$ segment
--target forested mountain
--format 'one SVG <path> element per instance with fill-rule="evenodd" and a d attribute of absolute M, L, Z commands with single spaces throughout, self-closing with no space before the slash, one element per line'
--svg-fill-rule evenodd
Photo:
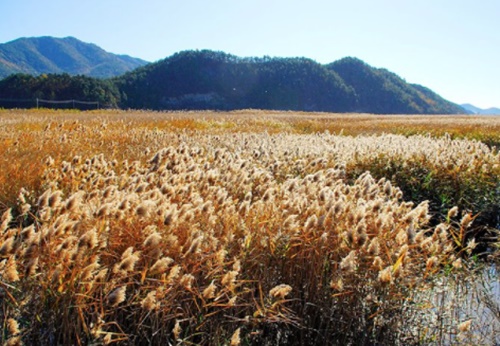
<path fill-rule="evenodd" d="M 461 107 L 442 98 L 431 90 L 416 84 L 409 84 L 395 74 L 385 69 L 380 69 L 372 67 L 360 60 L 352 57 L 348 57 L 327 65 L 327 68 L 335 72 L 350 86 L 356 91 L 357 101 L 357 111 L 361 112 L 378 113 L 382 114 L 386 113 L 417 114 L 423 113 L 428 114 L 434 114 L 465 113 Z"/>
<path fill-rule="evenodd" d="M 71 75 L 84 75 L 101 78 L 117 76 L 146 64 L 146 61 L 125 55 L 117 55 L 107 52 L 94 44 L 86 43 L 72 37 L 61 38 L 47 37 L 35 37 L 31 38 L 22 38 L 9 42 L 0 45 L 0 79 L 15 73 L 22 73 L 34 75 L 53 73 L 67 73 Z"/>
<path fill-rule="evenodd" d="M 461 107 L 445 100 L 427 88 L 406 82 L 395 74 L 383 69 L 374 68 L 356 58 L 345 58 L 325 66 L 306 58 L 241 58 L 220 52 L 206 51 L 185 51 L 160 61 L 135 70 L 115 79 L 122 94 L 122 106 L 134 108 L 167 109 L 229 109 L 248 108 L 340 112 L 361 112 L 385 114 L 436 114 L 465 113 Z"/>
<path fill-rule="evenodd" d="M 239 58 L 225 53 L 209 51 L 185 51 L 163 60 L 136 70 L 116 79 L 117 84 L 122 93 L 122 105 L 126 107 L 158 109 L 234 109 L 249 108 L 270 109 L 345 112 L 350 110 L 352 105 L 356 103 L 354 90 L 345 84 L 337 74 L 328 70 L 323 66 L 309 59 L 301 58 Z"/>
<path fill-rule="evenodd" d="M 154 63 L 142 66 L 117 77 L 101 79 L 65 74 L 39 74 L 42 68 L 53 68 L 57 72 L 71 70 L 82 74 L 119 73 L 108 66 L 109 53 L 96 46 L 84 43 L 73 38 L 57 39 L 44 37 L 36 39 L 20 39 L 0 47 L 5 50 L 7 45 L 19 65 L 32 66 L 29 72 L 38 76 L 23 74 L 12 75 L 0 81 L 0 107 L 22 107 L 16 100 L 33 100 L 37 98 L 52 100 L 74 99 L 86 101 L 99 101 L 101 106 L 108 107 L 165 110 L 203 109 L 228 110 L 249 108 L 260 109 L 338 112 L 360 112 L 384 114 L 439 114 L 466 113 L 463 108 L 444 99 L 425 87 L 408 83 L 395 74 L 383 69 L 375 68 L 356 58 L 345 58 L 324 66 L 308 58 L 242 58 L 225 53 L 206 50 L 181 52 Z M 128 61 L 127 69 L 131 69 L 133 62 L 129 57 L 120 61 Z M 0 49 L 0 67 L 4 55 Z M 15 45 L 32 48 L 15 49 Z M 37 52 L 34 56 L 25 52 Z"/>

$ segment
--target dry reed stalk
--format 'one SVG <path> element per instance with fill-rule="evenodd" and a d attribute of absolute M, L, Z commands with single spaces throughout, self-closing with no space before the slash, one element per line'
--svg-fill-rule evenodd
<path fill-rule="evenodd" d="M 98 311 L 104 314 L 99 341 L 118 341 L 125 333 L 138 338 L 163 324 L 174 325 L 172 336 L 206 344 L 209 335 L 233 335 L 231 342 L 238 345 L 242 329 L 249 340 L 276 325 L 287 325 L 282 335 L 310 335 L 316 328 L 332 336 L 339 327 L 345 335 L 356 335 L 362 329 L 376 334 L 386 329 L 396 333 L 397 318 L 412 290 L 438 274 L 442 265 L 463 271 L 467 269 L 466 252 L 472 252 L 477 242 L 456 235 L 466 235 L 475 218 L 466 210 L 458 221 L 459 208 L 449 210 L 442 226 L 429 227 L 432 204 L 403 202 L 403 191 L 393 177 L 421 166 L 429 171 L 428 179 L 474 182 L 478 171 L 491 183 L 498 169 L 498 153 L 478 142 L 426 136 L 368 135 L 353 137 L 328 133 L 298 134 L 299 115 L 269 115 L 268 120 L 236 119 L 218 114 L 210 115 L 203 130 L 173 131 L 183 124 L 195 127 L 202 123 L 184 114 L 136 114 L 137 118 L 122 113 L 105 115 L 107 126 L 93 115 L 80 120 L 79 132 L 68 135 L 58 126 L 26 132 L 41 146 L 44 158 L 48 156 L 48 145 L 64 139 L 65 147 L 55 146 L 36 185 L 31 183 L 13 194 L 19 205 L 3 212 L 0 252 L 0 277 L 17 289 L 22 312 L 34 327 L 29 333 L 40 332 L 38 322 L 29 316 L 41 316 L 45 303 L 57 307 L 77 306 L 81 314 L 72 316 L 86 322 Z M 294 316 L 305 310 L 309 315 L 302 321 L 320 321 L 318 326 L 302 325 L 302 333 L 294 334 Z M 66 332 L 71 341 L 85 340 L 84 322 Z M 282 124 L 288 133 L 260 133 L 264 122 L 268 125 Z M 218 130 L 220 125 L 236 122 L 242 130 L 238 135 Z M 244 328 L 235 328 L 239 316 L 249 316 Z M 452 256 L 458 238 L 461 242 L 460 257 Z M 163 343 L 171 339 L 170 333 L 157 333 Z M 12 210 L 20 210 L 24 218 L 13 218 Z M 315 124 L 329 124 L 319 114 Z M 146 115 L 158 120 L 155 130 Z M 376 313 L 377 319 L 358 319 Z M 33 222 L 28 229 L 20 222 Z M 401 171 L 390 172 L 387 167 L 395 167 Z M 38 299 L 28 298 L 36 290 Z M 179 320 L 187 325 L 183 332 Z M 335 316 L 343 316 L 342 324 Z"/>

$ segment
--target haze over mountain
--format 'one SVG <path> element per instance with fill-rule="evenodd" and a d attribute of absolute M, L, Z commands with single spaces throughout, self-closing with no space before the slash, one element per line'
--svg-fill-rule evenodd
<path fill-rule="evenodd" d="M 30 75 L 12 75 L 0 81 L 0 98 L 5 100 L 0 107 L 18 107 L 23 105 L 6 104 L 7 100 L 54 99 L 74 99 L 99 102 L 102 106 L 129 108 L 165 110 L 202 109 L 225 110 L 249 108 L 280 110 L 340 112 L 361 112 L 383 114 L 442 114 L 465 113 L 464 109 L 422 86 L 408 83 L 395 74 L 384 69 L 375 68 L 358 59 L 349 57 L 324 65 L 307 58 L 242 58 L 227 53 L 207 50 L 185 51 L 173 55 L 157 62 L 145 65 L 145 61 L 134 62 L 144 65 L 115 78 L 97 81 L 90 77 L 110 70 L 117 74 L 118 68 L 113 63 L 117 61 L 117 57 L 92 44 L 86 44 L 74 38 L 55 39 L 48 36 L 35 39 L 21 39 L 11 42 L 8 50 Z M 40 76 L 41 67 L 53 67 L 57 73 L 70 70 L 87 76 L 76 76 L 51 74 Z M 128 57 L 121 60 L 133 63 L 133 58 Z M 127 68 L 132 69 L 130 63 Z"/>
<path fill-rule="evenodd" d="M 21 38 L 0 45 L 0 79 L 15 73 L 24 73 L 34 75 L 53 73 L 67 73 L 71 75 L 84 75 L 101 78 L 117 76 L 149 63 L 143 60 L 124 55 L 118 55 L 107 52 L 96 45 L 83 42 L 73 37 L 58 38 L 46 36 L 42 37 Z"/>
<path fill-rule="evenodd" d="M 493 107 L 485 109 L 480 108 L 475 106 L 471 104 L 462 104 L 461 107 L 465 109 L 468 113 L 472 114 L 491 115 L 500 115 L 500 108 Z"/>

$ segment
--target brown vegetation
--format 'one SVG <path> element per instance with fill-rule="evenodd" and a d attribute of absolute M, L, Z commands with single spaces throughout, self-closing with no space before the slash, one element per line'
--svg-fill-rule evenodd
<path fill-rule="evenodd" d="M 468 270 L 467 256 L 476 245 L 469 232 L 477 216 L 475 208 L 497 202 L 493 193 L 490 200 L 444 214 L 433 224 L 429 201 L 407 201 L 398 182 L 413 187 L 422 174 L 416 167 L 424 168 L 430 188 L 440 183 L 461 190 L 464 199 L 472 193 L 486 196 L 485 188 L 498 189 L 500 172 L 498 151 L 476 140 L 454 139 L 449 135 L 434 137 L 426 134 L 403 136 L 400 132 L 420 132 L 432 118 L 444 131 L 460 137 L 482 135 L 496 138 L 499 121 L 493 118 L 407 117 L 382 118 L 365 115 L 343 115 L 243 112 L 228 113 L 58 112 L 44 111 L 0 111 L 0 177 L 2 212 L 0 231 L 0 317 L 5 329 L 0 339 L 7 343 L 79 344 L 124 342 L 138 344 L 305 344 L 346 343 L 353 340 L 362 343 L 416 343 L 437 339 L 437 331 L 407 325 L 423 308 L 415 302 L 420 291 L 431 287 L 445 267 L 455 277 Z M 457 319 L 454 329 L 473 339 L 473 322 Z M 483 132 L 466 133 L 471 121 L 482 127 Z"/>

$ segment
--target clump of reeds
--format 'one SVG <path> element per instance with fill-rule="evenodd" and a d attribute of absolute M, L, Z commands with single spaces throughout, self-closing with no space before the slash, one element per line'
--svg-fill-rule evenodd
<path fill-rule="evenodd" d="M 431 204 L 424 201 L 409 202 L 398 183 L 368 171 L 354 173 L 353 165 L 389 156 L 388 162 L 407 162 L 410 167 L 423 156 L 437 170 L 444 169 L 459 156 L 463 161 L 482 151 L 481 161 L 491 170 L 499 155 L 478 143 L 417 136 L 409 138 L 394 135 L 349 137 L 324 134 L 307 135 L 255 133 L 241 134 L 161 131 L 119 123 L 97 131 L 88 125 L 85 134 L 97 141 L 113 130 L 116 140 L 155 143 L 159 151 L 126 149 L 118 158 L 109 152 L 63 158 L 48 159 L 38 188 L 24 194 L 11 209 L 2 210 L 0 241 L 0 281 L 4 301 L 0 313 L 3 321 L 18 321 L 19 332 L 3 335 L 2 343 L 14 337 L 29 342 L 64 344 L 125 342 L 129 343 L 256 344 L 267 343 L 324 344 L 335 340 L 342 345 L 350 342 L 377 343 L 418 342 L 418 335 L 404 327 L 421 309 L 413 303 L 422 289 L 431 288 L 444 269 L 454 273 L 468 271 L 467 256 L 475 245 L 468 231 L 477 218 L 462 209 L 450 212 L 439 225 L 431 223 Z M 468 172 L 480 164 L 478 158 L 463 164 Z M 65 145 L 70 145 L 77 135 L 66 138 Z M 464 339 L 470 331 L 462 325 Z"/>

